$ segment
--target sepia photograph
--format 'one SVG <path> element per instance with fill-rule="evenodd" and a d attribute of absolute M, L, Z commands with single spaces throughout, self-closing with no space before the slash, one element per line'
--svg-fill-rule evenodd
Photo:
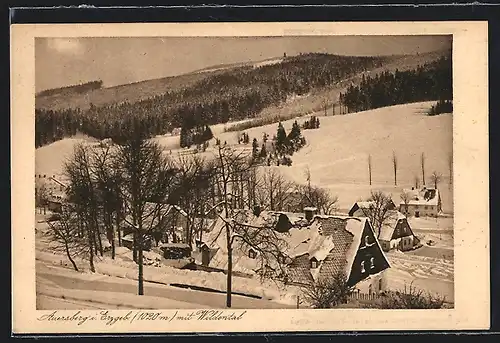
<path fill-rule="evenodd" d="M 452 78 L 452 36 L 322 36 L 318 37 L 88 38 L 37 38 L 35 42 L 36 246 L 37 309 L 94 308 L 193 308 L 433 308 L 454 307 L 452 135 L 453 101 Z"/>
<path fill-rule="evenodd" d="M 112 310 L 125 310 L 127 320 L 131 310 L 151 310 L 152 320 L 163 319 L 160 310 L 187 310 L 175 320 L 227 320 L 237 322 L 253 310 L 281 310 L 271 317 L 295 310 L 357 310 L 381 317 L 396 310 L 428 310 L 418 315 L 456 309 L 457 276 L 468 277 L 456 267 L 457 247 L 464 249 L 464 224 L 456 225 L 457 163 L 464 169 L 464 158 L 457 154 L 456 89 L 457 45 L 453 34 L 295 34 L 293 30 L 281 35 L 208 35 L 78 36 L 60 37 L 51 33 L 33 37 L 33 105 L 34 183 L 26 182 L 34 196 L 28 217 L 34 219 L 31 234 L 34 250 L 31 259 L 35 309 L 39 321 L 87 321 L 80 311 L 92 311 L 105 319 Z M 472 215 L 472 210 L 457 212 L 461 221 Z M 490 228 L 468 228 L 486 236 Z"/>

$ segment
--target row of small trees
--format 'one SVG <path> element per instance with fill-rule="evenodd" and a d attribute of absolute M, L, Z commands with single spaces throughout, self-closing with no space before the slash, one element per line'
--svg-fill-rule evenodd
<path fill-rule="evenodd" d="M 420 188 L 420 181 L 422 181 L 425 186 L 426 175 L 425 177 L 425 166 L 426 158 L 425 153 L 422 152 L 420 155 L 420 162 L 421 172 L 422 178 L 415 176 L 413 181 L 416 188 Z M 397 184 L 398 160 L 397 155 L 395 151 L 393 151 L 391 160 L 393 169 L 394 182 L 395 187 Z M 436 189 L 438 185 L 443 179 L 443 174 L 437 171 L 433 171 L 430 177 L 430 181 Z M 449 183 L 452 184 L 453 164 L 453 158 L 452 154 L 448 154 L 449 179 Z M 372 185 L 372 157 L 370 153 L 368 156 L 368 164 L 369 184 Z"/>
<path fill-rule="evenodd" d="M 97 81 L 92 81 L 75 85 L 72 85 L 63 87 L 48 89 L 41 91 L 36 94 L 38 96 L 50 96 L 65 93 L 84 93 L 93 90 L 100 89 L 103 84 L 103 80 L 95 80 Z"/>
<path fill-rule="evenodd" d="M 429 116 L 432 116 L 437 115 L 443 113 L 452 113 L 453 111 L 453 102 L 450 100 L 446 100 L 440 99 L 436 104 L 432 106 L 428 113 Z"/>

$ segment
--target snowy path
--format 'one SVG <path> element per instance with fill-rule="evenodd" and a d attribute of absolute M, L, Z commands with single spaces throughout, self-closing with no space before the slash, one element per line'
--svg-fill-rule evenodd
<path fill-rule="evenodd" d="M 412 283 L 416 287 L 428 292 L 445 296 L 447 301 L 454 302 L 454 266 L 453 259 L 436 258 L 428 256 L 420 256 L 413 253 L 427 247 L 423 247 L 414 252 L 399 253 L 395 252 L 386 253 L 391 264 L 391 268 L 387 270 L 386 274 L 390 289 L 397 290 L 403 290 L 406 284 L 407 288 Z M 437 248 L 429 248 L 429 251 L 433 252 Z"/>
<path fill-rule="evenodd" d="M 89 275 L 75 272 L 62 268 L 49 267 L 37 262 L 37 287 L 38 293 L 44 295 L 43 300 L 48 307 L 58 305 L 53 299 L 49 299 L 51 295 L 44 286 L 51 286 L 50 289 L 68 290 L 67 292 L 59 291 L 63 294 L 78 291 L 82 294 L 89 291 L 111 296 L 116 296 L 121 294 L 133 295 L 137 295 L 137 283 L 131 280 L 122 279 L 99 275 Z M 224 294 L 213 293 L 190 290 L 179 289 L 172 287 L 145 283 L 145 295 L 149 298 L 154 297 L 169 300 L 175 308 L 181 308 L 185 307 L 194 308 L 224 308 L 226 299 Z M 233 308 L 290 308 L 293 307 L 265 300 L 255 299 L 232 295 Z M 108 304 L 90 305 L 93 306 L 106 306 L 108 309 Z M 115 308 L 115 304 L 111 303 L 111 307 Z M 59 304 L 65 306 L 73 306 L 66 304 Z M 142 299 L 138 296 L 136 296 L 139 301 Z M 90 280 L 85 278 L 90 276 Z M 125 303 L 122 307 L 127 307 Z"/>
<path fill-rule="evenodd" d="M 94 309 L 122 309 L 123 307 L 118 306 L 114 306 L 110 304 L 97 304 L 93 302 L 89 301 L 85 301 L 71 300 L 40 294 L 38 294 L 36 300 L 36 305 L 37 309 L 42 310 L 71 310 Z"/>

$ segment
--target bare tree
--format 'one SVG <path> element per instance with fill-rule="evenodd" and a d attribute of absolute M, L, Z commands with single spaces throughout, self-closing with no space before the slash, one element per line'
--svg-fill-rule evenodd
<path fill-rule="evenodd" d="M 227 252 L 227 275 L 226 306 L 231 308 L 233 252 L 236 249 L 240 251 L 246 247 L 251 247 L 260 257 L 263 267 L 270 264 L 270 259 L 278 259 L 278 257 L 285 248 L 281 245 L 285 242 L 280 240 L 272 225 L 266 225 L 254 227 L 245 222 L 245 219 L 240 216 L 241 210 L 235 209 L 233 198 L 239 196 L 234 191 L 234 185 L 233 180 L 243 171 L 248 170 L 253 167 L 248 156 L 243 152 L 237 152 L 233 149 L 228 147 L 219 147 L 216 156 L 217 161 L 215 179 L 219 192 L 221 201 L 212 208 L 208 212 L 212 211 L 220 207 L 221 211 L 216 212 L 218 217 L 223 223 L 220 230 L 217 235 L 225 234 L 225 241 Z"/>
<path fill-rule="evenodd" d="M 93 149 L 93 167 L 95 179 L 98 203 L 107 238 L 111 246 L 112 259 L 115 259 L 115 223 L 118 223 L 116 230 L 120 231 L 119 224 L 121 199 L 120 198 L 121 176 L 118 170 L 116 158 L 112 153 L 109 146 L 99 149 Z"/>
<path fill-rule="evenodd" d="M 295 203 L 291 206 L 292 210 L 296 212 L 300 212 L 306 207 L 316 207 L 320 213 L 325 214 L 334 214 L 337 210 L 338 196 L 333 196 L 326 190 L 316 186 L 296 184 L 295 187 L 295 195 L 296 193 Z"/>
<path fill-rule="evenodd" d="M 79 271 L 74 259 L 76 257 L 83 257 L 88 254 L 89 246 L 88 242 L 86 242 L 84 238 L 81 238 L 78 232 L 78 225 L 77 223 L 78 219 L 75 212 L 67 206 L 64 206 L 59 216 L 59 220 L 54 222 L 47 222 L 49 226 L 49 230 L 47 233 L 47 237 L 49 241 L 49 245 L 54 252 L 64 252 L 71 263 L 75 271 Z"/>
<path fill-rule="evenodd" d="M 213 172 L 211 165 L 206 162 L 204 158 L 197 156 L 189 157 L 183 156 L 174 162 L 177 170 L 177 185 L 175 191 L 175 199 L 171 199 L 175 202 L 179 204 L 186 214 L 186 227 L 185 238 L 187 243 L 191 246 L 193 240 L 201 226 L 195 224 L 195 218 L 204 212 L 204 204 L 207 203 L 210 197 L 209 191 L 210 187 L 210 182 Z"/>
<path fill-rule="evenodd" d="M 350 287 L 347 282 L 347 277 L 342 273 L 338 273 L 328 278 L 323 278 L 302 287 L 301 289 L 306 301 L 314 308 L 332 308 L 340 304 L 347 303 L 348 300 L 353 291 L 353 287 Z"/>
<path fill-rule="evenodd" d="M 408 191 L 404 190 L 403 190 L 400 195 L 400 198 L 403 203 L 404 207 L 404 211 L 405 215 L 408 215 L 409 211 L 408 206 L 411 200 L 411 195 Z"/>
<path fill-rule="evenodd" d="M 368 163 L 369 179 L 369 184 L 372 185 L 372 158 L 370 153 L 368 156 Z"/>
<path fill-rule="evenodd" d="M 422 175 L 422 182 L 425 187 L 425 155 L 422 151 L 420 158 L 421 167 Z"/>
<path fill-rule="evenodd" d="M 138 295 L 144 295 L 143 280 L 143 250 L 147 240 L 151 240 L 152 233 L 157 225 L 161 225 L 163 218 L 169 207 L 167 200 L 174 180 L 175 170 L 168 159 L 162 153 L 161 147 L 156 143 L 147 140 L 138 132 L 133 132 L 123 145 L 119 149 L 117 157 L 123 181 L 122 194 L 125 210 L 129 215 L 124 219 L 133 232 L 135 253 L 138 266 Z"/>
<path fill-rule="evenodd" d="M 292 189 L 293 183 L 289 181 L 277 170 L 273 168 L 269 168 L 263 172 L 259 181 L 258 182 L 259 187 L 256 193 L 257 201 L 266 208 L 272 211 L 282 211 L 287 209 L 290 205 L 291 197 L 290 189 Z"/>
<path fill-rule="evenodd" d="M 437 188 L 438 183 L 442 180 L 442 174 L 436 171 L 433 171 L 430 178 L 431 178 L 431 182 L 434 184 L 434 188 L 438 189 Z"/>
<path fill-rule="evenodd" d="M 394 175 L 394 185 L 397 185 L 397 166 L 398 162 L 396 153 L 397 152 L 393 151 L 392 156 L 392 160 Z"/>
<path fill-rule="evenodd" d="M 65 172 L 69 179 L 70 183 L 66 191 L 68 196 L 68 202 L 73 204 L 79 222 L 78 226 L 84 229 L 89 249 L 89 262 L 91 271 L 95 273 L 94 260 L 93 255 L 97 252 L 98 248 L 97 239 L 100 241 L 97 197 L 91 174 L 91 151 L 81 143 L 80 145 L 75 146 L 73 154 L 69 160 L 65 164 Z"/>
<path fill-rule="evenodd" d="M 366 208 L 362 208 L 363 214 L 370 219 L 372 225 L 375 230 L 378 238 L 380 234 L 381 229 L 385 221 L 392 215 L 391 211 L 393 204 L 392 200 L 390 196 L 380 191 L 371 192 L 369 200 L 368 198 L 369 206 Z"/>

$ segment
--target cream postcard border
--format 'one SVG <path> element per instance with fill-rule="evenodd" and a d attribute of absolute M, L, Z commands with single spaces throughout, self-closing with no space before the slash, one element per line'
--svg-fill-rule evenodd
<path fill-rule="evenodd" d="M 383 330 L 433 330 L 484 329 L 489 327 L 490 318 L 489 253 L 489 182 L 488 159 L 488 33 L 487 22 L 372 22 L 368 23 L 338 22 L 302 23 L 160 23 L 100 24 L 11 24 L 11 111 L 12 287 L 12 320 L 14 333 L 64 333 L 159 332 L 232 332 Z M 35 290 L 34 207 L 34 172 L 35 168 L 34 119 L 35 96 L 34 77 L 34 37 L 130 37 L 153 36 L 286 36 L 313 35 L 413 35 L 418 34 L 453 34 L 453 73 L 454 107 L 453 122 L 455 245 L 455 308 L 447 310 L 292 310 L 248 310 L 243 319 L 238 321 L 140 322 L 129 323 L 123 322 L 110 326 L 98 321 L 79 326 L 74 322 L 60 322 L 36 321 L 39 316 L 52 311 L 37 311 Z M 57 311 L 61 314 L 72 314 L 76 311 Z M 96 314 L 96 311 L 83 311 L 82 314 Z M 165 315 L 176 311 L 164 310 Z M 116 310 L 114 314 L 127 313 Z"/>

